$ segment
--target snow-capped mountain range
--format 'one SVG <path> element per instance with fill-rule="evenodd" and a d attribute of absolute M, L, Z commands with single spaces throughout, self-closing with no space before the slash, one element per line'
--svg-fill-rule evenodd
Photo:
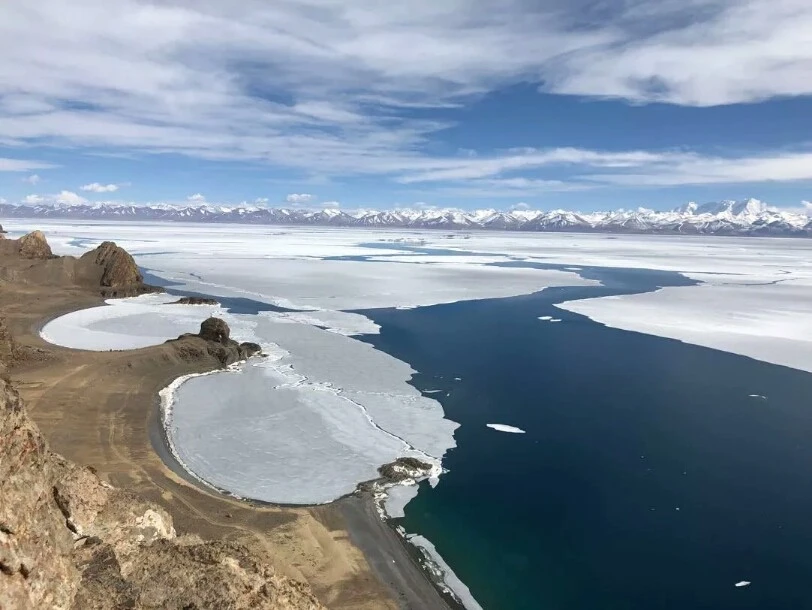
<path fill-rule="evenodd" d="M 204 204 L 199 206 L 145 205 L 141 206 L 111 203 L 66 205 L 50 204 L 0 204 L 0 217 L 49 218 L 96 220 L 175 221 L 217 223 L 248 223 L 252 224 L 437 229 L 486 229 L 495 230 L 675 234 L 745 235 L 812 237 L 812 219 L 804 213 L 775 209 L 756 199 L 725 201 L 702 204 L 691 203 L 671 211 L 656 211 L 645 209 L 582 213 L 562 210 L 544 211 L 518 210 L 506 212 L 491 209 L 473 211 L 425 209 L 404 209 L 388 211 L 365 211 L 346 212 L 335 209 L 313 210 L 260 207 L 244 205 L 233 207 Z"/>

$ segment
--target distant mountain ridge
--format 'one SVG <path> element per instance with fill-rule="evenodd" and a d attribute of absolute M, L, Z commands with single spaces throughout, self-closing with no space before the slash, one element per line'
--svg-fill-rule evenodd
<path fill-rule="evenodd" d="M 756 199 L 730 200 L 701 204 L 691 203 L 670 211 L 656 211 L 645 209 L 582 213 L 563 210 L 542 211 L 520 210 L 506 212 L 491 209 L 475 211 L 412 209 L 346 212 L 335 209 L 311 210 L 249 206 L 224 206 L 205 204 L 197 206 L 175 206 L 164 204 L 138 206 L 112 203 L 68 205 L 44 204 L 0 204 L 0 217 L 49 218 L 97 220 L 172 221 L 218 223 L 431 229 L 471 229 L 548 232 L 589 232 L 610 233 L 735 235 L 812 237 L 812 219 L 803 213 L 775 209 Z"/>

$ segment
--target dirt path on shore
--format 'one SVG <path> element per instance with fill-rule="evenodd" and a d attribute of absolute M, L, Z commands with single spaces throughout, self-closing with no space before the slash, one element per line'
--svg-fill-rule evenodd
<path fill-rule="evenodd" d="M 355 497 L 347 507 L 339 503 L 314 509 L 256 506 L 209 491 L 191 483 L 168 468 L 153 446 L 157 417 L 157 392 L 177 377 L 211 368 L 210 364 L 183 360 L 171 345 L 119 352 L 91 352 L 67 349 L 45 343 L 37 333 L 44 322 L 64 312 L 100 304 L 101 298 L 75 286 L 38 285 L 0 280 L 0 309 L 16 342 L 23 347 L 23 356 L 9 374 L 27 404 L 30 413 L 53 449 L 76 463 L 94 467 L 103 479 L 165 507 L 173 516 L 177 532 L 197 534 L 204 539 L 234 539 L 266 553 L 274 567 L 283 574 L 309 583 L 319 600 L 332 609 L 448 608 L 388 528 L 366 513 Z M 363 540 L 362 549 L 351 540 L 349 529 L 354 529 L 353 539 Z M 14 264 L 0 257 L 0 267 Z"/>

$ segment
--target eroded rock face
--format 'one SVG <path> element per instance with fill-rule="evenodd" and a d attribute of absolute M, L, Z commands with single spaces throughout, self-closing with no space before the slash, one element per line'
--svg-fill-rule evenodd
<path fill-rule="evenodd" d="M 24 258 L 35 259 L 44 259 L 51 258 L 53 254 L 44 234 L 40 230 L 36 230 L 23 236 L 17 241 L 19 254 Z"/>
<path fill-rule="evenodd" d="M 0 608 L 20 610 L 87 610 L 190 608 L 254 608 L 262 610 L 318 610 L 322 608 L 305 585 L 276 574 L 267 556 L 235 542 L 204 542 L 195 537 L 177 536 L 170 515 L 163 509 L 128 492 L 111 487 L 99 479 L 93 471 L 78 466 L 51 452 L 33 422 L 27 417 L 20 398 L 7 381 L 0 379 Z"/>
<path fill-rule="evenodd" d="M 128 296 L 146 291 L 140 288 L 144 287 L 143 278 L 132 256 L 124 249 L 109 241 L 105 241 L 96 248 L 80 257 L 79 262 L 86 264 L 91 263 L 101 268 L 99 283 L 104 292 L 112 296 Z"/>
<path fill-rule="evenodd" d="M 226 322 L 219 318 L 211 317 L 202 322 L 199 334 L 200 337 L 206 340 L 225 344 L 229 341 L 230 335 L 230 329 Z"/>

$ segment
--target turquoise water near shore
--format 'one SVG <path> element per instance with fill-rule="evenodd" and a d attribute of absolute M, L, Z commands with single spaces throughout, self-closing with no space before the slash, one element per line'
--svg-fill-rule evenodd
<path fill-rule="evenodd" d="M 555 302 L 598 295 L 649 291 L 658 286 L 690 283 L 674 273 L 586 268 L 579 273 L 603 280 L 603 287 L 551 288 L 529 296 L 457 303 L 407 310 L 371 310 L 362 312 L 381 326 L 381 333 L 361 338 L 418 370 L 411 383 L 442 403 L 448 417 L 462 424 L 456 435 L 458 447 L 445 456 L 447 470 L 436 489 L 423 484 L 398 525 L 429 538 L 486 610 L 602 610 L 811 608 L 812 532 L 812 375 L 676 341 L 612 329 L 554 307 Z M 525 430 L 527 434 L 510 434 L 486 428 L 487 422 L 508 424 Z M 561 319 L 560 324 L 539 320 L 540 315 Z M 753 581 L 749 587 L 735 588 L 738 581 Z"/>

